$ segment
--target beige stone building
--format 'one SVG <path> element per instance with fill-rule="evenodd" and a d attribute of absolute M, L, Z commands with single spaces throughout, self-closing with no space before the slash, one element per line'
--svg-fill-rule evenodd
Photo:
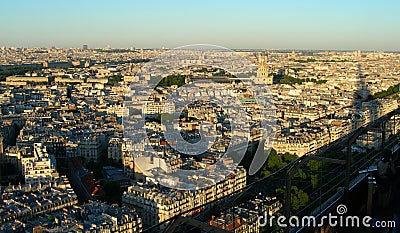
<path fill-rule="evenodd" d="M 143 184 L 129 187 L 127 191 L 123 194 L 122 201 L 124 205 L 135 207 L 139 213 L 139 215 L 142 219 L 144 224 L 149 225 L 154 225 L 164 221 L 184 212 L 215 200 L 219 200 L 222 201 L 225 196 L 245 187 L 246 183 L 246 170 L 242 167 L 237 167 L 233 173 L 224 180 L 216 184 L 200 190 L 178 190 L 162 187 L 152 184 Z"/>

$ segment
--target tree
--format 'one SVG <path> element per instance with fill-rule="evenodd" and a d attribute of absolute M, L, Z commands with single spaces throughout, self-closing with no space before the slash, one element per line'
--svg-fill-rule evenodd
<path fill-rule="evenodd" d="M 268 160 L 267 167 L 269 171 L 274 172 L 278 170 L 286 165 L 286 163 L 282 161 L 282 159 L 278 154 L 277 156 L 276 152 L 274 153 L 270 153 Z"/>
<path fill-rule="evenodd" d="M 177 85 L 179 87 L 183 86 L 185 84 L 185 80 L 186 76 L 184 75 L 171 75 L 164 78 L 159 82 L 157 86 L 166 86 Z"/>
<path fill-rule="evenodd" d="M 287 163 L 286 161 L 291 161 L 293 158 L 294 160 L 294 155 L 289 155 L 291 154 L 285 155 L 288 156 L 284 159 L 279 155 L 278 155 L 274 149 L 272 149 L 269 154 L 266 162 L 257 175 L 258 178 L 263 178 L 284 167 L 288 164 Z M 250 164 L 252 160 L 248 162 Z"/>
<path fill-rule="evenodd" d="M 167 113 L 162 113 L 160 114 L 159 114 L 154 118 L 155 122 L 160 123 L 163 121 L 163 122 L 167 122 L 173 120 L 174 118 L 175 117 L 171 114 Z"/>
<path fill-rule="evenodd" d="M 114 85 L 118 83 L 122 80 L 122 76 L 120 75 L 115 75 L 111 77 L 110 77 L 107 83 L 109 85 Z"/>
<path fill-rule="evenodd" d="M 318 184 L 319 177 L 318 174 L 313 175 L 309 176 L 311 177 L 311 182 L 313 189 L 317 189 L 316 188 Z"/>
<path fill-rule="evenodd" d="M 317 160 L 312 160 L 308 162 L 307 166 L 309 167 L 311 171 L 315 171 L 319 170 L 322 165 L 322 162 Z"/>
<path fill-rule="evenodd" d="M 272 172 L 268 170 L 266 166 L 264 166 L 261 170 L 259 176 L 261 178 L 263 178 L 269 176 L 271 173 Z"/>
<path fill-rule="evenodd" d="M 308 179 L 307 178 L 306 172 L 305 174 L 304 171 L 300 169 L 295 173 L 294 178 Z"/>
<path fill-rule="evenodd" d="M 287 153 L 286 153 L 281 157 L 283 157 L 283 161 L 287 163 L 289 163 L 299 158 L 297 157 L 299 156 L 291 154 Z"/>
<path fill-rule="evenodd" d="M 309 202 L 309 197 L 307 193 L 300 189 L 297 194 L 299 200 L 299 204 L 301 208 L 302 207 L 306 206 Z"/>
<path fill-rule="evenodd" d="M 293 211 L 296 211 L 303 207 L 307 205 L 309 201 L 309 197 L 307 193 L 302 190 L 297 188 L 296 186 L 292 186 L 291 201 L 291 206 Z"/>

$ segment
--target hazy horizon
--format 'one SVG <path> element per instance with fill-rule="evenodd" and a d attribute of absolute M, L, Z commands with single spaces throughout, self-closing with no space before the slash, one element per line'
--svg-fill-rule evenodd
<path fill-rule="evenodd" d="M 385 52 L 400 53 L 400 50 L 371 50 L 349 49 L 312 49 L 284 48 L 280 49 L 270 48 L 226 48 L 234 51 L 272 51 L 285 52 L 289 53 L 295 51 L 295 52 L 300 51 L 309 51 L 316 52 L 320 51 L 339 52 L 353 52 L 357 51 L 366 52 Z M 21 47 L 0 45 L 1 46 L 5 46 L 6 48 L 27 49 L 39 48 L 48 49 L 54 48 L 57 49 L 82 49 L 82 46 L 70 47 L 45 46 L 30 46 L 32 47 L 26 46 L 27 47 L 19 46 Z M 163 47 L 133 47 L 131 49 L 155 50 L 159 50 L 166 49 L 164 50 L 175 49 L 181 47 L 181 46 L 173 48 Z M 99 47 L 91 48 L 89 46 L 88 50 L 105 49 L 116 50 L 121 49 L 121 50 L 125 49 L 128 50 L 132 47 Z M 189 44 L 184 46 L 191 46 Z M 218 44 L 214 46 L 219 46 Z M 207 44 L 210 45 L 212 44 Z"/>
<path fill-rule="evenodd" d="M 198 2 L 174 1 L 117 1 L 113 2 L 99 1 L 93 2 L 76 0 L 65 2 L 43 0 L 35 2 L 24 0 L 3 2 L 3 11 L 0 17 L 0 31 L 2 35 L 0 46 L 15 47 L 40 47 L 81 48 L 84 43 L 91 48 L 103 48 L 108 45 L 112 48 L 173 48 L 190 44 L 212 44 L 235 49 L 319 50 L 400 51 L 400 33 L 398 27 L 400 16 L 397 12 L 400 2 L 390 0 L 375 2 L 357 0 L 353 1 L 345 1 L 325 2 L 313 0 L 299 1 L 292 0 L 278 1 L 221 1 L 217 2 L 207 1 Z"/>

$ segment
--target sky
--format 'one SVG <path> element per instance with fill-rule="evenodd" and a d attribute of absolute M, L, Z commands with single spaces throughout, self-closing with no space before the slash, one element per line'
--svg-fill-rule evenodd
<path fill-rule="evenodd" d="M 102 0 L 71 0 L 65 1 L 43 0 L 14 0 L 0 2 L 0 46 L 15 47 L 81 47 L 85 43 L 91 48 L 102 48 L 108 45 L 114 48 L 171 48 L 191 44 L 213 44 L 233 49 L 237 48 L 274 49 L 311 49 L 344 50 L 400 51 L 400 1 L 395 0 L 258 0 L 229 1 L 225 0 L 180 1 L 174 0 L 125 0 L 108 1 Z"/>

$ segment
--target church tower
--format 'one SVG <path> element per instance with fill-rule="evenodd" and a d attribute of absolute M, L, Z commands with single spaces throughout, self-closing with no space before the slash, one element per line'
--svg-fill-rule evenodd
<path fill-rule="evenodd" d="M 270 76 L 269 74 L 269 70 L 268 65 L 266 62 L 265 55 L 264 57 L 261 53 L 259 56 L 258 63 L 259 61 L 258 68 L 258 77 L 263 79 L 266 84 L 271 85 L 273 84 L 273 76 Z"/>

